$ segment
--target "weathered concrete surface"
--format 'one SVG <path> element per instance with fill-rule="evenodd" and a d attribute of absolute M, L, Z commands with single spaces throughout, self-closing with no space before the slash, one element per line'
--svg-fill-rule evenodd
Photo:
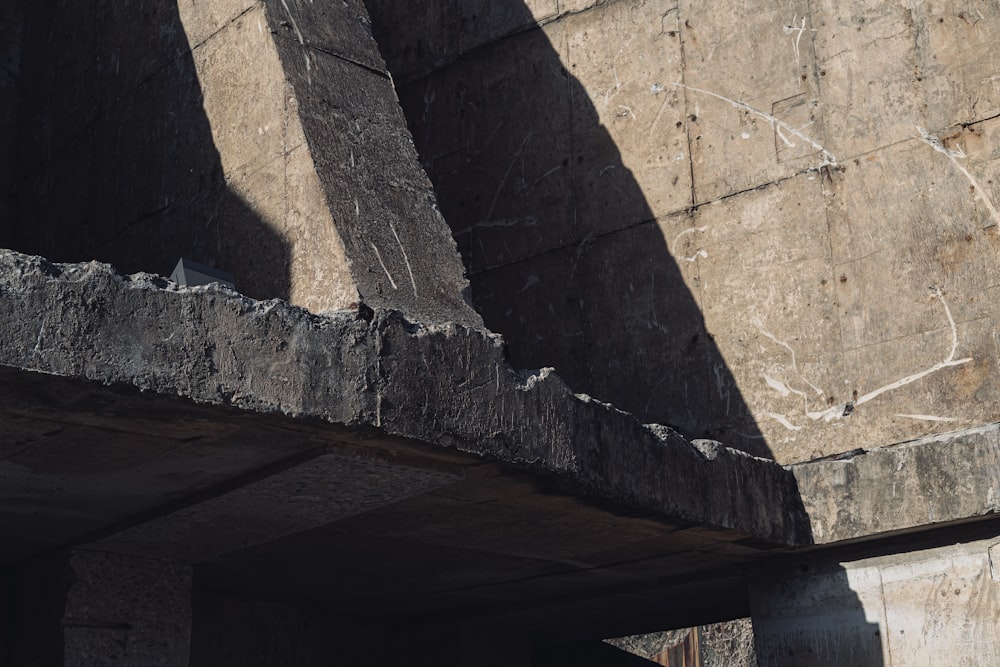
<path fill-rule="evenodd" d="M 22 6 L 17 2 L 7 2 L 0 9 L 0 247 L 9 247 L 13 231 L 13 223 L 15 212 L 13 189 L 15 180 L 19 93 L 21 49 L 21 36 L 23 25 Z"/>
<path fill-rule="evenodd" d="M 538 470 L 566 475 L 611 502 L 622 502 L 687 522 L 725 527 L 779 543 L 800 543 L 808 538 L 795 510 L 796 495 L 791 475 L 776 465 L 713 444 L 694 447 L 667 429 L 653 430 L 605 404 L 574 395 L 549 371 L 515 373 L 503 360 L 500 338 L 455 325 L 416 326 L 394 313 L 365 311 L 316 316 L 279 302 L 255 302 L 220 287 L 180 289 L 150 275 L 120 276 L 104 264 L 54 265 L 41 259 L 4 250 L 0 256 L 0 298 L 8 315 L 0 351 L 0 363 L 22 369 L 123 385 L 158 394 L 178 395 L 199 402 L 352 425 L 373 425 L 389 435 L 405 436 L 512 463 L 530 463 Z M 787 512 L 761 514 L 762 507 L 783 507 Z"/>
<path fill-rule="evenodd" d="M 755 633 L 760 664 L 805 667 L 851 664 L 861 666 L 984 665 L 996 663 L 1000 656 L 1000 642 L 996 634 L 996 618 L 1000 610 L 1000 588 L 991 574 L 990 547 L 999 541 L 995 538 L 829 566 L 803 568 L 798 572 L 758 577 L 751 586 Z"/>
<path fill-rule="evenodd" d="M 55 0 L 31 4 L 27 13 L 24 116 L 18 180 L 20 215 L 13 246 L 63 260 L 110 260 L 124 270 L 163 273 L 182 255 L 234 273 L 239 290 L 257 298 L 284 298 L 315 311 L 348 308 L 362 300 L 374 306 L 400 308 L 419 321 L 481 322 L 462 297 L 467 284 L 448 229 L 438 212 L 431 187 L 419 164 L 390 80 L 367 27 L 367 14 L 360 2 L 314 7 L 312 3 L 237 0 L 168 4 L 143 2 L 93 7 Z"/>
<path fill-rule="evenodd" d="M 991 425 L 848 454 L 839 457 L 792 466 L 810 522 L 814 543 L 823 544 L 929 528 L 996 515 L 1000 509 L 1000 425 Z"/>
<path fill-rule="evenodd" d="M 1000 8 L 949 3 L 762 2 L 716 9 L 692 2 L 529 3 L 500 17 L 431 2 L 418 5 L 441 13 L 412 31 L 409 16 L 431 16 L 411 3 L 371 0 L 372 14 L 418 147 L 471 273 L 473 297 L 491 329 L 504 333 L 518 365 L 553 365 L 571 386 L 650 420 L 790 462 L 996 421 L 997 392 L 994 354 L 997 199 L 998 55 L 985 46 L 1000 23 Z M 466 49 L 453 34 L 474 14 L 480 18 Z"/>
<path fill-rule="evenodd" d="M 318 316 L 277 301 L 257 303 L 221 287 L 180 288 L 151 275 L 123 276 L 98 263 L 67 266 L 4 250 L 0 264 L 0 307 L 8 316 L 0 352 L 4 382 L 3 430 L 9 435 L 0 469 L 5 487 L 16 491 L 1 513 L 6 555 L 18 559 L 65 544 L 87 544 L 91 549 L 194 563 L 209 588 L 314 600 L 375 614 L 389 605 L 401 615 L 464 610 L 567 633 L 650 630 L 648 613 L 667 594 L 684 600 L 652 623 L 707 622 L 747 613 L 744 581 L 729 565 L 758 560 L 774 550 L 809 540 L 791 473 L 772 463 L 706 442 L 691 444 L 665 427 L 645 427 L 626 414 L 568 390 L 552 372 L 514 372 L 504 361 L 499 337 L 455 325 L 415 326 L 396 313 L 364 309 Z"/>
<path fill-rule="evenodd" d="M 139 559 L 97 552 L 75 551 L 70 554 L 68 566 L 72 574 L 72 583 L 67 592 L 62 622 L 64 662 L 65 667 L 90 667 L 94 665 L 153 665 L 165 667 L 188 667 L 191 637 L 191 569 L 162 560 Z"/>

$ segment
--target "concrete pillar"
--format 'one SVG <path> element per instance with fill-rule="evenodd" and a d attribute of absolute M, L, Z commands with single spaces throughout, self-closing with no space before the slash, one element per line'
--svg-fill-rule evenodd
<path fill-rule="evenodd" d="M 981 665 L 1000 663 L 1000 627 L 996 623 L 1000 610 L 1000 537 L 992 539 L 830 565 L 804 567 L 791 573 L 779 573 L 757 578 L 751 588 L 753 623 L 760 667 L 809 667 L 850 665 L 854 666 Z"/>
<path fill-rule="evenodd" d="M 13 196 L 17 127 L 18 101 L 18 83 L 20 68 L 21 35 L 23 23 L 21 0 L 11 0 L 0 5 L 0 247 L 6 247 L 13 230 L 15 210 L 13 200 Z"/>
<path fill-rule="evenodd" d="M 98 552 L 77 551 L 70 554 L 69 563 L 75 581 L 68 590 L 62 623 L 65 667 L 119 666 L 187 667 L 190 647 L 191 621 L 191 567 L 166 561 L 144 559 Z"/>
<path fill-rule="evenodd" d="M 187 667 L 190 648 L 191 620 L 191 571 L 189 567 L 166 561 L 138 558 L 94 551 L 74 551 L 63 555 L 36 561 L 21 569 L 12 580 L 9 610 L 7 663 L 0 662 L 5 667 L 27 667 L 31 665 L 64 665 L 68 667 Z"/>

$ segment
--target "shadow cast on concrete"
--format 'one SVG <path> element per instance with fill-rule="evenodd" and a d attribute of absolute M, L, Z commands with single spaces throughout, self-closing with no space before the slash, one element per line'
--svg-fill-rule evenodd
<path fill-rule="evenodd" d="M 860 667 L 879 667 L 886 665 L 880 623 L 869 621 L 862 602 L 849 581 L 848 571 L 836 563 L 812 567 L 802 566 L 792 571 L 772 572 L 755 579 L 751 586 L 754 629 L 757 658 L 761 667 L 839 667 L 845 665 Z"/>
<path fill-rule="evenodd" d="M 289 252 L 286 242 L 228 188 L 205 109 L 192 51 L 174 2 L 78 3 L 65 0 L 26 3 L 16 188 L 18 216 L 9 236 L 13 248 L 57 261 L 97 260 L 112 263 L 119 271 L 169 274 L 180 256 L 187 257 L 235 274 L 237 289 L 254 298 L 289 298 Z"/>
<path fill-rule="evenodd" d="M 483 2 L 368 0 L 375 32 L 393 75 L 420 156 L 434 184 L 443 214 L 454 232 L 469 275 L 474 303 L 490 329 L 504 335 L 512 365 L 525 368 L 552 366 L 574 391 L 587 393 L 647 421 L 670 425 L 690 437 L 713 438 L 760 456 L 772 456 L 710 332 L 649 204 L 585 89 L 547 36 L 524 3 L 502 3 L 502 8 Z M 663 118 L 662 124 L 683 123 L 681 118 Z M 597 17 L 603 6 L 584 11 Z M 684 210 L 679 212 L 680 225 L 687 226 Z"/>

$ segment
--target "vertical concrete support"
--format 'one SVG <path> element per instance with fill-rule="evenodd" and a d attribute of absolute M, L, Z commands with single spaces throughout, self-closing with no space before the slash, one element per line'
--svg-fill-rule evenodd
<path fill-rule="evenodd" d="M 0 247 L 6 247 L 12 231 L 14 214 L 13 191 L 15 163 L 18 104 L 18 83 L 20 68 L 20 53 L 23 18 L 21 0 L 9 0 L 0 5 Z"/>
<path fill-rule="evenodd" d="M 1000 628 L 995 621 L 1000 615 L 1000 582 L 995 575 L 998 538 L 869 559 L 827 567 L 803 569 L 791 575 L 776 575 L 758 578 L 750 590 L 754 629 L 760 667 L 782 666 L 810 667 L 844 665 L 858 666 L 981 665 L 1000 663 Z"/>
<path fill-rule="evenodd" d="M 187 667 L 190 649 L 191 621 L 191 572 L 189 567 L 165 561 L 151 560 L 98 552 L 78 551 L 71 554 L 68 562 L 74 580 L 67 593 L 63 617 L 64 665 L 68 667 L 109 667 L 141 665 L 145 667 Z"/>
<path fill-rule="evenodd" d="M 13 247 L 59 261 L 102 260 L 125 272 L 168 273 L 182 255 L 233 274 L 238 291 L 255 298 L 281 298 L 314 311 L 355 308 L 360 300 L 371 306 L 399 309 L 418 322 L 455 321 L 481 327 L 481 320 L 463 299 L 467 284 L 451 233 L 437 209 L 431 183 L 421 168 L 390 77 L 368 28 L 367 13 L 360 1 L 314 4 L 306 0 L 183 0 L 174 3 L 145 0 L 108 4 L 42 0 L 26 6 L 24 88 L 17 177 L 19 215 L 27 224 L 15 226 Z"/>

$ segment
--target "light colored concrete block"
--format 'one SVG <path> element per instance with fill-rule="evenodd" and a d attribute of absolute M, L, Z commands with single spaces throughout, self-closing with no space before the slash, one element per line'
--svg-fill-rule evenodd
<path fill-rule="evenodd" d="M 212 129 L 212 136 L 227 179 L 231 179 L 237 170 L 251 170 L 284 153 L 285 99 L 284 75 L 262 7 L 255 7 L 227 25 L 193 51 L 193 56 L 204 98 L 204 108 Z"/>
<path fill-rule="evenodd" d="M 706 11 L 701 3 L 681 2 L 679 28 L 683 42 L 684 64 L 683 78 L 674 79 L 684 85 L 696 202 L 702 203 L 764 184 L 819 164 L 825 159 L 816 146 L 820 143 L 823 112 L 810 70 L 814 60 L 808 3 L 798 0 L 794 2 L 770 2 L 735 6 L 724 12 Z"/>
<path fill-rule="evenodd" d="M 192 50 L 200 45 L 206 40 L 252 7 L 261 4 L 260 0 L 196 0 L 177 0 L 177 9 L 180 20 Z"/>
<path fill-rule="evenodd" d="M 681 79 L 682 60 L 676 7 L 654 0 L 630 3 L 614 3 L 559 21 L 567 37 L 563 64 L 579 84 L 572 93 L 572 144 L 574 148 L 574 190 L 577 222 L 583 233 L 600 233 L 685 209 L 691 204 L 690 171 L 684 123 L 683 92 L 672 84 Z"/>

